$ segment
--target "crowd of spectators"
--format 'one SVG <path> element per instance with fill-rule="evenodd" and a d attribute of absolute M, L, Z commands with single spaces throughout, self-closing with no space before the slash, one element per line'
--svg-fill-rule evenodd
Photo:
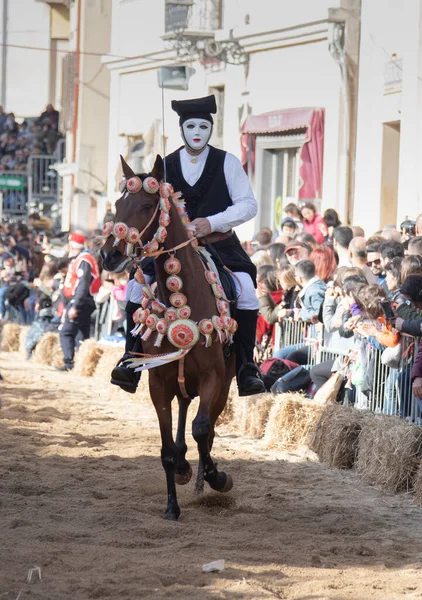
<path fill-rule="evenodd" d="M 300 209 L 294 204 L 287 205 L 280 229 L 274 234 L 269 228 L 262 229 L 251 244 L 245 246 L 258 270 L 257 294 L 260 302 L 260 315 L 257 334 L 257 359 L 261 366 L 276 359 L 304 367 L 309 373 L 310 385 L 304 384 L 300 387 L 312 397 L 341 369 L 344 374 L 343 394 L 350 402 L 354 402 L 357 387 L 363 385 L 369 374 L 373 376 L 374 365 L 369 362 L 370 350 L 381 351 L 386 364 L 398 364 L 403 353 L 403 341 L 407 335 L 422 337 L 422 214 L 414 221 L 403 221 L 400 230 L 391 225 L 366 237 L 362 228 L 342 225 L 336 212 L 330 208 L 321 217 L 313 204 L 307 203 Z M 383 390 L 368 390 L 383 396 L 380 403 L 384 412 L 409 416 L 408 398 L 400 397 L 400 389 L 413 387 L 413 395 L 422 399 L 422 346 L 411 371 L 410 366 L 389 375 L 386 381 L 378 381 Z M 281 326 L 277 331 L 278 336 L 288 322 L 303 324 L 303 335 L 299 342 L 274 349 L 277 322 Z M 316 328 L 323 332 L 321 342 L 325 352 L 333 357 L 311 367 L 309 356 L 312 340 L 317 338 Z"/>
<path fill-rule="evenodd" d="M 50 103 L 39 118 L 33 120 L 30 125 L 26 120 L 18 124 L 13 113 L 5 113 L 3 107 L 0 105 L 0 171 L 25 171 L 27 167 L 27 163 L 28 159 L 31 154 L 52 154 L 55 152 L 60 135 L 59 130 L 59 114 Z"/>
<path fill-rule="evenodd" d="M 58 331 L 61 325 L 65 301 L 63 294 L 63 288 L 70 261 L 69 257 L 68 234 L 63 232 L 53 232 L 51 220 L 34 213 L 29 218 L 28 223 L 20 222 L 0 224 L 0 321 L 9 321 L 29 326 L 26 348 L 29 359 L 39 339 L 48 331 Z M 102 278 L 102 285 L 96 297 L 97 310 L 92 319 L 92 335 L 99 337 L 112 337 L 114 341 L 124 340 L 124 299 L 129 273 L 114 275 L 104 272 Z M 87 240 L 87 250 L 97 258 L 99 250 L 97 232 Z"/>

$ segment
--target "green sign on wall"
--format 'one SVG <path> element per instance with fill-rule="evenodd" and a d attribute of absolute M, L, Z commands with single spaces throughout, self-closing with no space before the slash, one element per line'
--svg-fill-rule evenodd
<path fill-rule="evenodd" d="M 4 174 L 0 174 L 0 190 L 2 189 L 11 190 L 15 190 L 20 191 L 24 189 L 24 184 L 25 178 L 20 176 L 10 175 Z"/>

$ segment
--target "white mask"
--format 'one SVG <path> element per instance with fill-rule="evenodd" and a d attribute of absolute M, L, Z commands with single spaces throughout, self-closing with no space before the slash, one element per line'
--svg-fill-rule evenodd
<path fill-rule="evenodd" d="M 198 118 L 192 118 L 185 121 L 182 126 L 182 136 L 186 144 L 192 151 L 201 152 L 207 145 L 212 133 L 212 124 L 206 120 Z"/>

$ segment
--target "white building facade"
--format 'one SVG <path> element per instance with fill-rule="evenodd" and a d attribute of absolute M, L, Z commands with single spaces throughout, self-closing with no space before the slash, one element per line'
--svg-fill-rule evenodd
<path fill-rule="evenodd" d="M 110 129 L 108 153 L 108 198 L 117 199 L 116 184 L 121 176 L 119 154 L 146 170 L 150 168 L 156 152 L 162 153 L 162 126 L 161 93 L 157 80 L 157 71 L 160 66 L 184 64 L 194 70 L 187 91 L 165 90 L 164 112 L 166 151 L 171 152 L 181 145 L 177 115 L 170 109 L 171 100 L 204 96 L 215 92 L 219 109 L 211 142 L 236 155 L 245 162 L 259 205 L 259 213 L 255 221 L 241 227 L 240 236 L 247 240 L 262 226 L 278 227 L 286 202 L 310 199 L 323 208 L 336 208 L 343 216 L 346 212 L 344 122 L 341 71 L 329 51 L 330 35 L 329 10 L 343 3 L 330 0 L 303 0 L 293 3 L 286 0 L 225 0 L 195 0 L 183 35 L 185 42 L 191 32 L 209 33 L 224 48 L 231 39 L 247 64 L 229 64 L 218 60 L 219 44 L 208 47 L 218 58 L 202 60 L 182 47 L 182 55 L 176 56 L 174 39 L 166 39 L 166 11 L 178 2 L 138 0 L 113 0 L 111 47 L 109 55 L 104 59 L 111 73 L 110 98 Z M 172 25 L 167 11 L 167 30 Z"/>
<path fill-rule="evenodd" d="M 390 224 L 398 224 L 407 217 L 414 219 L 422 210 L 422 1 L 414 0 L 385 2 L 381 0 L 363 0 L 361 34 L 356 158 L 354 217 L 356 223 L 370 223 L 373 231 L 379 227 Z"/>

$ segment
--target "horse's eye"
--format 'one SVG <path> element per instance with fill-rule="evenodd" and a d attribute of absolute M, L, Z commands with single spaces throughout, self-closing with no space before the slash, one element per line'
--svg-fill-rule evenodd
<path fill-rule="evenodd" d="M 147 212 L 152 209 L 152 205 L 145 205 L 141 208 L 141 212 Z"/>

